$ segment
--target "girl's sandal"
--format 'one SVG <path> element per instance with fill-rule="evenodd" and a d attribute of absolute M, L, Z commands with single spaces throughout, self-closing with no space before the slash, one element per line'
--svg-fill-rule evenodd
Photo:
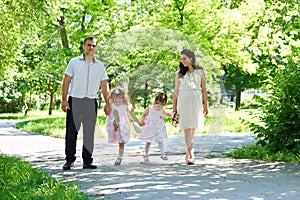
<path fill-rule="evenodd" d="M 168 160 L 168 159 L 167 155 L 163 154 L 162 156 L 161 154 L 161 159 L 164 160 Z"/>
<path fill-rule="evenodd" d="M 145 156 L 144 154 L 143 158 L 144 156 L 144 162 L 145 164 L 149 164 L 150 163 L 149 156 Z"/>
<path fill-rule="evenodd" d="M 121 164 L 122 160 L 121 156 L 120 158 L 119 156 L 116 160 L 114 165 L 117 166 L 119 166 Z"/>

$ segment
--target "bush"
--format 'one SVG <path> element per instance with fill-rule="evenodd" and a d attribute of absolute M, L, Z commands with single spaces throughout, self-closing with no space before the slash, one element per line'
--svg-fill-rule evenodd
<path fill-rule="evenodd" d="M 269 89 L 270 93 L 265 99 L 256 95 L 256 99 L 261 105 L 263 114 L 260 118 L 260 124 L 252 123 L 250 124 L 251 130 L 255 133 L 260 145 L 268 147 L 271 151 L 278 152 L 290 151 L 296 155 L 300 150 L 300 108 L 299 104 L 300 100 L 300 95 L 299 91 L 300 85 L 300 68 L 298 64 L 289 64 L 286 68 L 279 73 L 278 71 L 270 81 L 272 83 Z"/>

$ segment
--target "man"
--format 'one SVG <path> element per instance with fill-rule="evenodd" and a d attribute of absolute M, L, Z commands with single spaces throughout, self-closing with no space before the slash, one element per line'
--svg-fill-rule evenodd
<path fill-rule="evenodd" d="M 61 107 L 64 112 L 67 112 L 66 123 L 65 151 L 66 157 L 66 162 L 63 166 L 63 170 L 70 170 L 73 165 L 75 160 L 77 135 L 82 123 L 83 133 L 83 145 L 82 149 L 83 169 L 95 169 L 98 167 L 92 164 L 93 160 L 92 156 L 94 145 L 94 133 L 97 117 L 97 100 L 99 88 L 101 87 L 101 92 L 107 104 L 107 97 L 109 88 L 108 83 L 108 78 L 104 64 L 94 57 L 97 47 L 97 40 L 93 37 L 88 37 L 84 39 L 83 46 L 84 51 L 81 56 L 71 59 L 64 73 L 64 78 L 62 88 L 62 103 Z M 106 113 L 107 106 L 105 105 L 104 109 Z M 67 96 L 69 97 L 67 101 Z"/>

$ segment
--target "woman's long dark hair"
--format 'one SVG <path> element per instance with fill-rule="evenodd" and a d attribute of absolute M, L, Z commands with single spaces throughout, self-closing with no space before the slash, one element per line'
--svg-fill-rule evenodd
<path fill-rule="evenodd" d="M 196 69 L 201 69 L 198 65 L 196 61 L 196 57 L 193 51 L 189 49 L 185 49 L 181 51 L 180 54 L 181 55 L 183 54 L 190 58 L 192 58 L 192 63 L 191 63 L 193 68 Z M 179 75 L 183 77 L 187 72 L 188 70 L 188 68 L 184 66 L 182 62 L 180 62 L 179 67 Z"/>

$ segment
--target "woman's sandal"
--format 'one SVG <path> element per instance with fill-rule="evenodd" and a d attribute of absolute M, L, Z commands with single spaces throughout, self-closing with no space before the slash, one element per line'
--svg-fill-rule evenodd
<path fill-rule="evenodd" d="M 194 165 L 195 163 L 195 159 L 187 159 L 186 162 L 187 165 Z"/>
<path fill-rule="evenodd" d="M 144 162 L 145 164 L 149 164 L 150 163 L 149 156 L 145 156 L 144 154 L 143 158 L 144 156 Z"/>
<path fill-rule="evenodd" d="M 168 159 L 167 155 L 163 154 L 162 156 L 161 154 L 161 159 L 164 160 L 168 160 Z"/>

